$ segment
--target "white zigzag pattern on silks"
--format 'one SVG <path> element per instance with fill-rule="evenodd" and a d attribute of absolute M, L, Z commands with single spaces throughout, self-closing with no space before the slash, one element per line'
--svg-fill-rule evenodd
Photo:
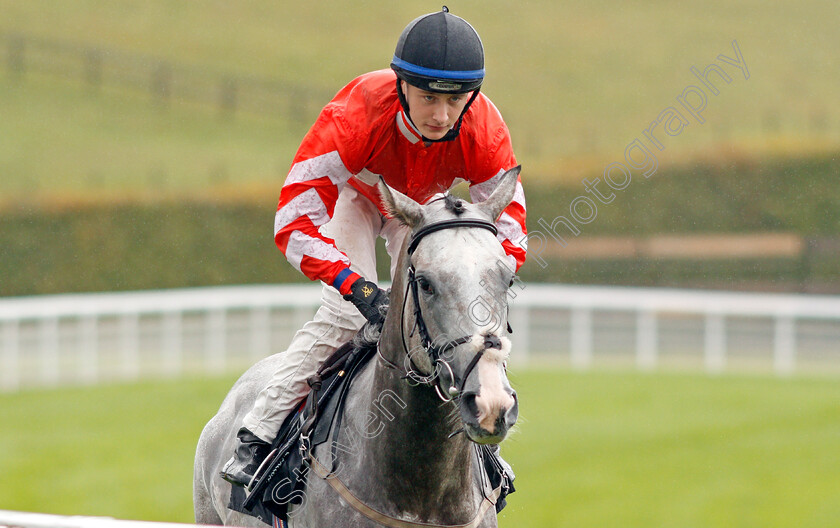
<path fill-rule="evenodd" d="M 347 169 L 343 163 L 337 151 L 332 151 L 294 164 L 286 178 L 285 185 L 305 182 L 324 177 L 328 177 L 333 184 L 337 186 L 340 191 L 352 175 Z"/>
<path fill-rule="evenodd" d="M 275 236 L 281 230 L 297 219 L 305 215 L 309 217 L 313 225 L 318 226 L 325 224 L 330 220 L 326 206 L 315 188 L 311 188 L 306 191 L 298 195 L 277 211 L 275 217 L 274 232 Z"/>
<path fill-rule="evenodd" d="M 338 249 L 322 240 L 305 234 L 305 233 L 296 230 L 291 233 L 286 248 L 285 255 L 290 264 L 301 272 L 301 263 L 304 256 L 326 262 L 344 262 L 349 268 L 350 262 Z"/>
<path fill-rule="evenodd" d="M 522 240 L 522 244 L 518 244 L 524 249 L 527 250 L 527 242 L 522 226 L 507 213 L 503 212 L 496 223 L 499 233 L 497 237 L 500 241 L 508 240 L 513 242 Z"/>

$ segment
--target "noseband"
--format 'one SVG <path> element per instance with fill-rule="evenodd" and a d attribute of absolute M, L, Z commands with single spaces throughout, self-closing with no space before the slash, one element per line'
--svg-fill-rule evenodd
<path fill-rule="evenodd" d="M 466 335 L 439 345 L 434 344 L 423 317 L 421 309 L 415 267 L 409 260 L 422 239 L 429 234 L 446 229 L 451 229 L 464 227 L 486 229 L 495 235 L 499 232 L 493 223 L 478 219 L 452 219 L 427 225 L 412 234 L 407 251 L 409 259 L 407 287 L 404 295 L 401 316 L 401 331 L 402 343 L 411 366 L 405 377 L 418 384 L 433 385 L 439 397 L 444 401 L 449 401 L 462 392 L 467 379 L 487 348 L 501 348 L 501 340 L 495 335 L 485 335 L 483 348 L 477 352 L 468 365 L 460 382 L 457 381 L 450 365 L 442 356 L 446 351 L 473 340 L 471 335 Z M 428 354 L 433 366 L 433 372 L 427 376 L 420 375 L 414 365 L 406 340 L 404 320 L 410 290 L 414 306 L 414 323 L 409 338 L 417 331 L 421 340 L 421 344 Z M 437 368 L 446 368 L 452 381 L 452 385 L 444 391 L 440 388 L 440 379 Z"/>

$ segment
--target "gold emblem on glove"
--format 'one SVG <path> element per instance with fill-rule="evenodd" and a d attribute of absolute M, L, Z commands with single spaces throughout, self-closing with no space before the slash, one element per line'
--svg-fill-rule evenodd
<path fill-rule="evenodd" d="M 366 298 L 370 296 L 374 291 L 375 290 L 371 287 L 367 285 L 363 286 L 361 290 L 364 295 Z"/>

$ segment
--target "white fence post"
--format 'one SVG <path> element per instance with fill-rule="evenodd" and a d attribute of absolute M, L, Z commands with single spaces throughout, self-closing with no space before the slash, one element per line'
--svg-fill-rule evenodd
<path fill-rule="evenodd" d="M 651 370 L 655 368 L 657 364 L 658 354 L 658 332 L 657 317 L 655 312 L 648 310 L 638 311 L 636 324 L 637 328 L 636 339 L 636 362 L 638 367 L 643 370 Z"/>
<path fill-rule="evenodd" d="M 570 358 L 572 367 L 578 369 L 588 368 L 592 362 L 592 312 L 590 308 L 586 307 L 574 307 L 571 313 L 571 334 L 570 338 L 571 344 Z"/>
<path fill-rule="evenodd" d="M 11 319 L 1 323 L 3 327 L 2 339 L 3 353 L 0 357 L 0 377 L 0 391 L 14 391 L 18 389 L 20 385 L 20 368 L 19 321 L 15 319 Z"/>
<path fill-rule="evenodd" d="M 140 375 L 139 354 L 140 352 L 139 337 L 139 314 L 135 313 L 124 313 L 119 317 L 118 329 L 120 337 L 119 342 L 119 346 L 121 350 L 121 375 L 125 378 L 131 380 L 137 379 Z"/>
<path fill-rule="evenodd" d="M 717 373 L 722 372 L 726 364 L 726 334 L 725 321 L 723 315 L 719 313 L 707 313 L 705 321 L 705 327 L 704 354 L 705 366 L 708 372 Z"/>
<path fill-rule="evenodd" d="M 171 311 L 164 314 L 162 325 L 163 339 L 163 352 L 164 356 L 162 362 L 164 366 L 163 373 L 168 376 L 176 376 L 182 372 L 183 366 L 182 341 L 183 341 L 182 318 L 182 313 L 179 311 Z"/>
<path fill-rule="evenodd" d="M 206 365 L 207 370 L 212 373 L 219 373 L 224 371 L 226 360 L 226 352 L 227 318 L 226 311 L 222 309 L 213 309 L 208 315 L 206 319 L 207 327 L 205 333 L 208 341 L 206 345 L 207 352 Z"/>
<path fill-rule="evenodd" d="M 60 380 L 60 375 L 59 360 L 60 362 L 58 337 L 59 327 L 59 321 L 57 317 L 49 317 L 40 321 L 38 337 L 39 341 L 42 381 L 46 385 L 57 385 Z"/>
<path fill-rule="evenodd" d="M 90 384 L 96 383 L 99 369 L 98 336 L 98 320 L 96 315 L 85 315 L 79 320 L 79 324 L 81 336 L 80 343 L 81 350 L 79 355 L 82 359 L 80 377 L 83 383 Z"/>
<path fill-rule="evenodd" d="M 265 306 L 257 306 L 250 310 L 249 317 L 249 346 L 251 358 L 256 361 L 270 355 L 271 351 L 271 334 L 270 319 L 271 313 L 269 308 Z"/>
<path fill-rule="evenodd" d="M 293 321 L 296 328 L 301 328 L 305 324 L 310 321 L 312 317 L 312 313 L 310 309 L 306 307 L 300 306 L 294 309 Z"/>
<path fill-rule="evenodd" d="M 527 306 L 518 306 L 514 305 L 510 310 L 509 321 L 513 333 L 510 337 L 513 343 L 513 352 L 510 359 L 520 365 L 524 366 L 528 364 L 530 360 L 531 345 L 530 338 L 530 329 L 529 310 Z"/>
<path fill-rule="evenodd" d="M 780 316 L 775 319 L 774 326 L 774 369 L 777 374 L 782 375 L 789 375 L 794 371 L 795 365 L 795 326 L 794 319 L 789 316 Z"/>

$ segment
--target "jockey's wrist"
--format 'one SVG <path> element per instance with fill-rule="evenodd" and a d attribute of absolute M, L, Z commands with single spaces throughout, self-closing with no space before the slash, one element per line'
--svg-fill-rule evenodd
<path fill-rule="evenodd" d="M 342 295 L 347 295 L 352 292 L 351 287 L 358 279 L 363 278 L 358 274 L 352 271 L 348 268 L 346 268 L 337 275 L 332 284 Z"/>

